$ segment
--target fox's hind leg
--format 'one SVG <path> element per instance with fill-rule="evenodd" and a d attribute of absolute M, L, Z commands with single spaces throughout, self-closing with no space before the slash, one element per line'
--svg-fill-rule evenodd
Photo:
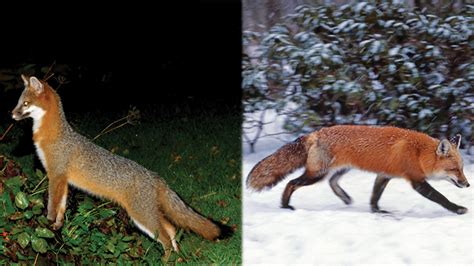
<path fill-rule="evenodd" d="M 176 234 L 176 227 L 167 219 L 161 214 L 159 219 L 161 224 L 169 238 L 170 238 L 172 246 L 174 250 L 174 251 L 179 252 L 179 247 L 177 243 L 175 238 Z"/>
<path fill-rule="evenodd" d="M 315 175 L 316 174 L 312 174 L 307 171 L 305 171 L 305 173 L 299 177 L 290 181 L 287 185 L 282 196 L 281 205 L 282 208 L 286 208 L 294 210 L 294 209 L 289 203 L 292 193 L 302 186 L 306 186 L 311 185 L 321 180 L 325 177 L 326 173 L 326 172 L 319 173 Z"/>
<path fill-rule="evenodd" d="M 178 251 L 178 247 L 174 238 L 176 230 L 174 226 L 164 217 L 162 213 L 155 214 L 129 213 L 129 214 L 134 222 L 138 228 L 152 238 L 158 240 L 162 244 L 164 251 L 163 261 L 167 261 L 173 250 Z"/>
<path fill-rule="evenodd" d="M 372 212 L 383 213 L 388 213 L 387 211 L 381 210 L 379 209 L 378 202 L 386 186 L 390 180 L 390 178 L 382 175 L 377 175 L 374 185 L 372 194 L 370 202 Z"/>
<path fill-rule="evenodd" d="M 299 177 L 290 181 L 287 185 L 283 193 L 281 203 L 281 207 L 284 208 L 294 209 L 289 203 L 292 193 L 301 187 L 311 185 L 323 179 L 327 175 L 328 171 L 328 167 L 331 160 L 331 157 L 327 154 L 326 150 L 322 148 L 318 145 L 315 145 L 310 148 L 308 152 L 308 156 L 305 168 L 305 172 Z"/>
<path fill-rule="evenodd" d="M 333 174 L 329 181 L 330 185 L 331 188 L 338 197 L 347 205 L 352 203 L 352 200 L 350 196 L 339 186 L 338 182 L 340 178 L 341 177 L 350 170 L 348 169 L 341 169 Z"/>

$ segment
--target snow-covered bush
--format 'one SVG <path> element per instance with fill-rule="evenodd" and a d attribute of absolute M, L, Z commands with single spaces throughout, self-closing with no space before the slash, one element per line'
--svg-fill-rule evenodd
<path fill-rule="evenodd" d="M 249 112 L 269 108 L 284 110 L 287 103 L 300 106 L 288 114 L 286 130 L 297 132 L 311 131 L 323 126 L 338 124 L 386 124 L 415 129 L 434 135 L 444 136 L 460 133 L 468 140 L 472 139 L 474 110 L 474 71 L 473 56 L 474 6 L 467 5 L 464 11 L 454 16 L 439 16 L 411 10 L 398 3 L 357 2 L 339 7 L 329 6 L 299 6 L 293 14 L 287 16 L 265 33 L 244 32 L 244 51 L 251 46 L 258 47 L 251 55 L 244 54 L 243 69 L 244 111 Z"/>

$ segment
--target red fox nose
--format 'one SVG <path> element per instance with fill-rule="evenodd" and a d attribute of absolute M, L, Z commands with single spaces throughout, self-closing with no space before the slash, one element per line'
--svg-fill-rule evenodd
<path fill-rule="evenodd" d="M 466 187 L 470 187 L 470 185 L 467 181 L 466 183 Z"/>

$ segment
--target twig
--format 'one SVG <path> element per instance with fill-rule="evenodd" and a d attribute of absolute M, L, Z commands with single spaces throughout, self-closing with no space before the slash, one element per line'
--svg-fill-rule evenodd
<path fill-rule="evenodd" d="M 121 121 L 126 119 L 128 117 L 125 117 L 121 118 L 111 123 L 99 133 L 99 135 L 102 134 L 115 124 Z"/>
<path fill-rule="evenodd" d="M 37 265 L 37 262 L 39 254 L 38 252 L 35 258 L 34 264 L 32 265 Z"/>
<path fill-rule="evenodd" d="M 260 115 L 260 121 L 256 121 L 257 125 L 257 131 L 255 137 L 252 139 L 249 138 L 245 132 L 244 132 L 243 136 L 246 140 L 248 143 L 250 147 L 250 152 L 253 153 L 255 152 L 254 147 L 260 136 L 263 130 L 263 126 L 265 125 L 264 119 L 267 109 L 264 109 Z"/>
<path fill-rule="evenodd" d="M 215 194 L 216 194 L 216 192 L 213 192 L 209 193 L 203 196 L 199 197 L 199 199 L 201 199 L 206 198 Z"/>
<path fill-rule="evenodd" d="M 114 130 L 124 126 L 125 125 L 129 123 L 127 122 L 125 122 L 115 127 L 108 129 L 110 130 L 104 131 L 104 130 L 92 139 L 95 140 L 101 136 L 110 132 Z"/>
<path fill-rule="evenodd" d="M 45 175 L 35 187 L 32 191 L 31 193 L 34 193 L 44 181 L 45 179 L 46 181 L 47 175 Z"/>
<path fill-rule="evenodd" d="M 95 211 L 96 211 L 102 207 L 107 205 L 111 203 L 110 201 L 104 203 L 100 205 L 99 205 L 86 213 L 82 216 L 86 217 L 90 216 L 89 215 Z"/>
<path fill-rule="evenodd" d="M 30 196 L 31 196 L 42 193 L 48 190 L 46 187 L 45 189 L 39 190 L 34 193 L 30 194 Z"/>
<path fill-rule="evenodd" d="M 45 74 L 43 80 L 46 81 L 53 76 L 54 76 L 54 73 L 53 73 L 50 75 L 49 75 L 52 69 L 56 63 L 56 59 L 50 66 L 48 69 L 48 70 Z"/>
<path fill-rule="evenodd" d="M 5 137 L 7 134 L 11 129 L 14 125 L 14 123 L 11 123 L 9 126 L 0 138 L 0 141 L 2 141 Z"/>
<path fill-rule="evenodd" d="M 95 140 L 101 136 L 114 130 L 124 126 L 127 124 L 135 125 L 140 118 L 140 111 L 135 108 L 137 107 L 132 107 L 126 116 L 115 121 L 111 123 L 105 128 L 96 136 L 92 139 Z M 117 126 L 114 126 L 124 120 L 126 120 L 127 121 L 123 122 Z"/>

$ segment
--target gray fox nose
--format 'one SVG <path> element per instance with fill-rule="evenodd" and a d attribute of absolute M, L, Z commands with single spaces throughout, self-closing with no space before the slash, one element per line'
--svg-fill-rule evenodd
<path fill-rule="evenodd" d="M 22 115 L 20 111 L 17 111 L 13 110 L 12 113 L 12 118 L 16 120 L 17 119 Z"/>

